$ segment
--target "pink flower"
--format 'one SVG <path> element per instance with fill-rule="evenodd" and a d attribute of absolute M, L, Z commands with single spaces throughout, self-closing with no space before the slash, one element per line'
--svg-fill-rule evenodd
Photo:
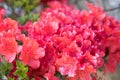
<path fill-rule="evenodd" d="M 67 75 L 71 77 L 74 77 L 75 76 L 75 72 L 77 68 L 77 63 L 78 63 L 76 59 L 68 56 L 69 55 L 62 55 L 62 58 L 58 59 L 57 60 L 55 65 L 57 66 L 57 70 L 63 75 Z"/>
<path fill-rule="evenodd" d="M 4 56 L 5 56 L 6 61 L 10 62 L 10 63 L 15 59 L 17 52 L 18 48 L 17 50 L 18 46 L 17 43 L 14 37 L 4 37 L 0 39 L 0 54 Z"/>
<path fill-rule="evenodd" d="M 11 18 L 7 18 L 1 21 L 0 22 L 0 32 L 5 31 L 13 30 L 18 28 L 18 24 L 17 21 L 11 19 Z"/>
<path fill-rule="evenodd" d="M 34 69 L 39 67 L 40 65 L 40 63 L 39 58 L 40 58 L 44 57 L 45 53 L 44 48 L 39 47 L 39 45 L 34 39 L 26 38 L 25 39 L 23 43 L 23 45 L 20 56 L 20 60 L 25 64 L 28 65 Z"/>

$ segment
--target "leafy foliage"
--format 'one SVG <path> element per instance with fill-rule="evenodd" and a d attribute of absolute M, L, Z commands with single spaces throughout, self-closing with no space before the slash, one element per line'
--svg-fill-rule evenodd
<path fill-rule="evenodd" d="M 7 73 L 8 75 L 12 67 L 12 64 L 11 64 L 7 62 L 3 59 L 2 60 L 0 63 L 0 78 L 2 78 L 5 74 L 7 77 Z"/>
<path fill-rule="evenodd" d="M 23 79 L 27 80 L 28 78 L 27 79 L 27 74 L 26 74 L 28 71 L 28 67 L 26 66 L 21 62 L 17 60 L 16 62 L 17 64 L 17 69 L 14 74 L 14 75 L 19 76 L 19 80 L 23 80 Z"/>

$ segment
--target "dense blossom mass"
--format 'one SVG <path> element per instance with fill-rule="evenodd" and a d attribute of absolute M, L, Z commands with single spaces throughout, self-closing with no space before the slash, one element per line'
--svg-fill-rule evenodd
<path fill-rule="evenodd" d="M 13 62 L 16 58 L 20 60 L 24 64 L 29 66 L 29 70 L 28 74 L 29 78 L 35 78 L 35 80 L 41 80 L 45 78 L 48 80 L 61 80 L 59 76 L 55 75 L 58 73 L 66 80 L 92 80 L 91 74 L 96 74 L 97 69 L 104 67 L 104 70 L 107 71 L 113 72 L 116 68 L 118 63 L 120 63 L 120 33 L 119 29 L 120 27 L 120 23 L 113 18 L 106 15 L 106 14 L 101 8 L 94 6 L 91 4 L 87 3 L 89 10 L 89 12 L 85 11 L 86 10 L 80 11 L 78 10 L 73 8 L 72 6 L 68 6 L 64 3 L 60 4 L 62 3 L 56 1 L 48 3 L 49 7 L 44 10 L 45 11 L 40 12 L 40 17 L 38 21 L 34 22 L 33 23 L 29 21 L 24 25 L 20 26 L 17 22 L 8 18 L 3 19 L 2 17 L 4 12 L 1 8 L 0 11 L 0 53 L 9 63 Z M 21 34 L 24 30 L 25 34 Z M 112 62 L 113 64 L 110 63 Z"/>

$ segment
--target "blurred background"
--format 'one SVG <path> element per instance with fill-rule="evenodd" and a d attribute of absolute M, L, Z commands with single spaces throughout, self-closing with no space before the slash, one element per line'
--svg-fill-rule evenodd
<path fill-rule="evenodd" d="M 85 1 L 87 1 L 101 7 L 105 10 L 103 11 L 106 11 L 108 15 L 112 16 L 119 20 L 120 18 L 120 0 L 68 0 L 69 2 L 70 3 L 75 5 L 77 7 L 75 8 L 82 9 L 86 9 Z"/>
<path fill-rule="evenodd" d="M 29 19 L 37 20 L 37 19 L 39 16 L 39 14 L 38 13 L 45 7 L 47 6 L 45 4 L 50 1 L 56 1 L 54 0 L 0 0 L 0 7 L 2 7 L 6 9 L 6 17 L 9 17 L 7 16 L 14 18 L 12 19 L 16 19 L 22 24 L 23 24 Z M 120 20 L 120 0 L 57 0 L 60 1 L 68 1 L 68 4 L 72 4 L 73 5 L 77 8 L 81 10 L 84 9 L 86 9 L 86 5 L 85 2 L 87 1 L 103 8 L 104 10 L 105 11 L 106 11 L 108 15 L 112 16 L 118 20 Z"/>

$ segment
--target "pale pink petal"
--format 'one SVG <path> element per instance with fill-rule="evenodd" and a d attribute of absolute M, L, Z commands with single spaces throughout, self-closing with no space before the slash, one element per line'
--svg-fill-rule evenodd
<path fill-rule="evenodd" d="M 40 61 L 38 60 L 31 59 L 28 64 L 28 65 L 34 69 L 38 68 L 40 65 Z"/>
<path fill-rule="evenodd" d="M 35 59 L 41 58 L 44 57 L 45 53 L 44 48 L 38 48 L 35 53 L 34 58 Z"/>
<path fill-rule="evenodd" d="M 5 55 L 6 62 L 7 60 L 9 63 L 13 63 L 12 62 L 15 58 L 16 57 L 16 53 L 11 53 L 13 54 L 9 54 Z"/>

